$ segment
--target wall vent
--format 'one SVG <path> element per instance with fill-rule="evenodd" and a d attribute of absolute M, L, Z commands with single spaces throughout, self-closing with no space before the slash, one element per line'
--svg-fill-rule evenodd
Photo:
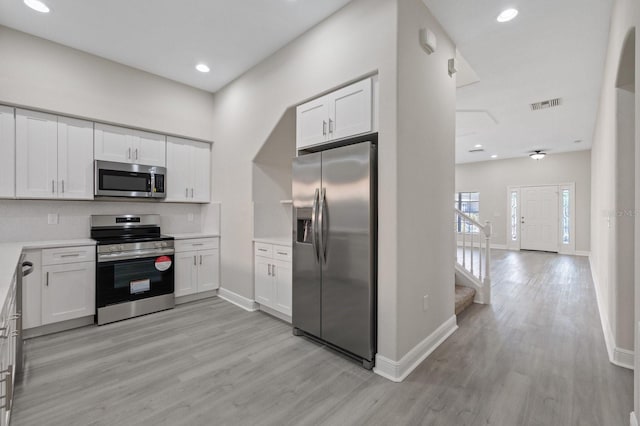
<path fill-rule="evenodd" d="M 547 100 L 530 104 L 531 110 L 533 111 L 550 108 L 559 106 L 561 103 L 561 98 L 555 98 L 553 99 Z"/>
<path fill-rule="evenodd" d="M 472 149 L 467 152 L 472 153 L 484 152 L 485 150 L 481 148 L 476 148 L 478 149 Z"/>

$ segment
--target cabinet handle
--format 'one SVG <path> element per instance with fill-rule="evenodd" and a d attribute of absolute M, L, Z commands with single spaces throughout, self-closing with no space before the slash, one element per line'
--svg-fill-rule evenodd
<path fill-rule="evenodd" d="M 327 124 L 326 120 L 323 120 L 323 136 L 326 136 L 327 132 L 326 133 L 327 128 Z"/>
<path fill-rule="evenodd" d="M 136 147 L 135 152 L 135 158 L 137 161 L 139 157 L 138 153 L 138 150 Z"/>
<path fill-rule="evenodd" d="M 258 251 L 267 252 L 267 250 L 262 248 L 259 248 Z"/>
<path fill-rule="evenodd" d="M 268 275 L 271 276 L 271 264 L 268 264 Z"/>
<path fill-rule="evenodd" d="M 276 265 L 272 265 L 272 276 L 274 276 L 275 278 L 276 274 Z"/>
<path fill-rule="evenodd" d="M 128 155 L 127 153 L 128 159 L 131 159 L 131 148 L 128 148 Z"/>
<path fill-rule="evenodd" d="M 194 190 L 195 189 L 191 188 L 191 198 L 195 197 L 194 196 Z"/>
<path fill-rule="evenodd" d="M 49 272 L 46 272 L 46 286 L 49 286 Z"/>
<path fill-rule="evenodd" d="M 75 257 L 79 257 L 80 255 L 79 253 L 75 253 L 73 254 L 63 254 L 59 256 L 63 258 Z"/>
<path fill-rule="evenodd" d="M 52 180 L 52 194 L 55 193 L 55 180 Z"/>
<path fill-rule="evenodd" d="M 331 134 L 333 133 L 334 121 L 331 119 L 329 119 L 329 133 Z"/>
<path fill-rule="evenodd" d="M 204 256 L 200 255 L 200 259 L 199 264 L 202 265 L 203 261 L 203 257 Z"/>
<path fill-rule="evenodd" d="M 61 182 L 62 189 L 62 193 L 66 192 L 65 191 L 65 183 L 64 178 Z"/>
<path fill-rule="evenodd" d="M 4 378 L 0 380 L 0 382 L 4 382 L 6 391 L 5 395 L 1 396 L 0 397 L 5 400 L 4 404 L 0 407 L 6 411 L 10 411 L 13 399 L 13 365 L 8 365 L 7 369 L 0 371 L 1 374 L 7 374 Z"/>
<path fill-rule="evenodd" d="M 197 257 L 195 254 L 193 258 L 194 260 L 194 266 L 198 265 L 197 264 Z"/>
<path fill-rule="evenodd" d="M 278 250 L 277 254 L 282 255 L 288 255 L 288 253 L 284 252 L 279 252 Z"/>
<path fill-rule="evenodd" d="M 185 188 L 185 198 L 188 198 L 189 196 L 189 191 L 188 193 L 189 189 L 187 188 Z"/>
<path fill-rule="evenodd" d="M 203 243 L 193 243 L 192 246 L 202 246 L 205 244 Z"/>

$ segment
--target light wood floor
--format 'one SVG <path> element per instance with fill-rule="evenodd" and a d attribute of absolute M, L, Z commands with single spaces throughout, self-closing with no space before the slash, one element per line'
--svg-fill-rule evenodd
<path fill-rule="evenodd" d="M 288 325 L 261 313 L 248 313 L 218 298 L 182 306 L 169 311 L 101 327 L 90 327 L 27 341 L 25 350 L 28 361 L 23 381 L 17 386 L 12 425 L 295 425 L 299 424 L 436 425 L 626 425 L 632 408 L 632 372 L 612 365 L 608 362 L 586 258 L 536 253 L 494 251 L 494 303 L 490 306 L 473 305 L 459 316 L 460 328 L 401 384 L 393 384 L 315 343 L 292 335 Z"/>

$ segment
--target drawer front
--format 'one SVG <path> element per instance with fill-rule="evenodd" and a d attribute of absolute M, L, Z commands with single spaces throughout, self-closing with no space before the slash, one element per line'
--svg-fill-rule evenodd
<path fill-rule="evenodd" d="M 273 246 L 270 244 L 268 244 L 256 242 L 255 245 L 255 255 L 258 256 L 264 257 L 273 258 Z"/>
<path fill-rule="evenodd" d="M 273 258 L 287 262 L 291 262 L 292 260 L 292 248 L 288 246 L 284 246 L 274 245 L 273 248 Z"/>
<path fill-rule="evenodd" d="M 51 249 L 42 249 L 42 259 L 43 265 L 52 265 L 85 262 L 91 262 L 95 261 L 95 253 L 96 249 L 95 246 L 82 246 L 78 247 L 67 247 Z"/>
<path fill-rule="evenodd" d="M 198 239 L 176 240 L 175 243 L 175 250 L 177 253 L 182 252 L 198 250 L 202 250 L 219 249 L 219 238 L 196 238 Z"/>

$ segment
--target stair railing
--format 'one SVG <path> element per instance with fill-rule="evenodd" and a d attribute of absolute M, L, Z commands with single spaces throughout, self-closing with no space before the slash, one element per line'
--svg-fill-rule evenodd
<path fill-rule="evenodd" d="M 476 289 L 476 303 L 490 303 L 491 293 L 491 238 L 492 230 L 491 223 L 488 221 L 482 224 L 455 207 L 455 230 L 457 250 L 456 259 L 456 270 L 462 274 L 464 278 L 464 284 L 471 285 Z"/>

